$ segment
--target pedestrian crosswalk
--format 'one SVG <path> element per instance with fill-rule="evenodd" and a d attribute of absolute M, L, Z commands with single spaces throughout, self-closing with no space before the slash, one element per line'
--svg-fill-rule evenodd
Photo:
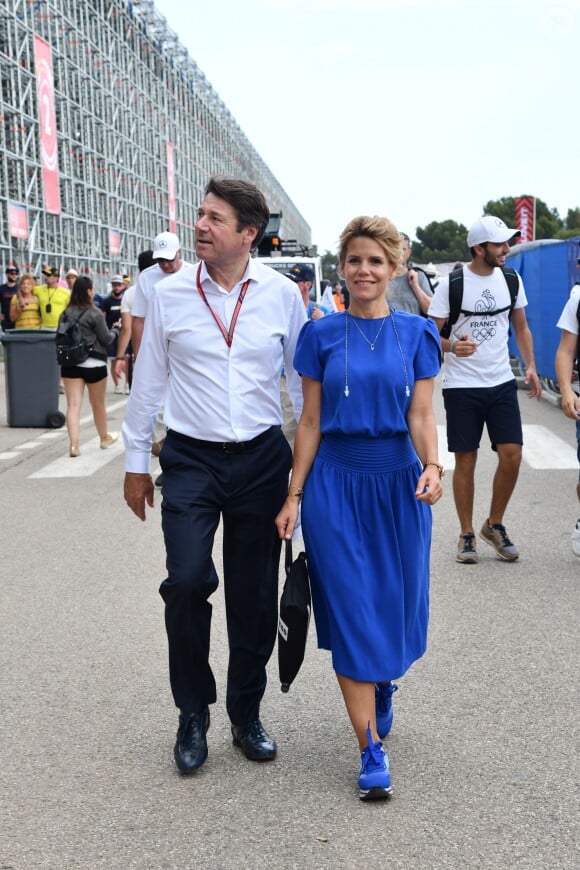
<path fill-rule="evenodd" d="M 555 470 L 578 469 L 578 462 L 576 450 L 572 443 L 566 442 L 545 426 L 539 425 L 523 424 L 523 463 L 534 469 L 541 470 Z M 441 462 L 448 471 L 455 468 L 455 460 L 454 455 L 446 450 L 447 439 L 445 426 L 438 426 L 439 453 Z M 481 444 L 481 450 L 485 445 L 485 432 Z"/>
<path fill-rule="evenodd" d="M 63 448 L 60 456 L 28 475 L 28 479 L 59 478 L 75 478 L 92 476 L 123 453 L 124 449 L 121 439 L 112 447 L 105 451 L 101 450 L 98 437 L 81 443 L 81 456 L 72 460 L 68 455 L 68 442 L 65 430 L 52 430 L 41 434 L 32 440 L 26 441 L 9 450 L 0 453 L 0 463 L 20 458 L 54 440 L 61 439 Z M 542 425 L 524 425 L 523 463 L 534 470 L 557 470 L 578 469 L 576 449 L 573 439 L 567 442 Z M 446 450 L 446 429 L 444 425 L 438 425 L 438 431 L 440 460 L 447 471 L 452 471 L 455 466 L 454 455 Z M 124 406 L 125 400 L 109 407 L 109 411 Z M 90 415 L 80 421 L 83 425 L 93 423 Z M 482 443 L 482 450 L 487 447 L 485 434 Z"/>

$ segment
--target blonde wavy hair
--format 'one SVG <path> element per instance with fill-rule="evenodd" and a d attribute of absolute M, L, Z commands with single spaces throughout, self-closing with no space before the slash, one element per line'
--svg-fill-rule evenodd
<path fill-rule="evenodd" d="M 339 265 L 342 269 L 346 260 L 348 245 L 356 237 L 367 237 L 376 242 L 382 249 L 389 263 L 395 267 L 399 265 L 401 256 L 401 236 L 395 225 L 388 218 L 379 216 L 362 216 L 354 217 L 346 226 L 340 235 L 338 257 Z"/>

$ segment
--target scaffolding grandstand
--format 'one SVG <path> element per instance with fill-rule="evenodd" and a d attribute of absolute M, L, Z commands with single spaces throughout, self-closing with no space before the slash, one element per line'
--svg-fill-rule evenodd
<path fill-rule="evenodd" d="M 234 176 L 254 182 L 264 192 L 271 211 L 283 213 L 282 233 L 304 245 L 311 245 L 310 227 L 254 148 L 222 100 L 150 0 L 0 0 L 0 154 L 0 264 L 12 263 L 38 274 L 45 263 L 93 275 L 97 290 L 114 271 L 134 274 L 137 256 L 161 230 L 172 229 L 179 235 L 186 258 L 193 259 L 195 215 L 210 175 Z"/>

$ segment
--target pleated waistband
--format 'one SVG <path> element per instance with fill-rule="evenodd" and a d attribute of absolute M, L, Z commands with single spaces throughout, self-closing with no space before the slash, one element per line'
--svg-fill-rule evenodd
<path fill-rule="evenodd" d="M 323 460 L 332 464 L 356 470 L 374 472 L 382 472 L 395 470 L 415 464 L 418 460 L 417 454 L 407 433 L 389 438 L 370 438 L 327 435 L 322 438 L 318 452 L 318 457 Z"/>

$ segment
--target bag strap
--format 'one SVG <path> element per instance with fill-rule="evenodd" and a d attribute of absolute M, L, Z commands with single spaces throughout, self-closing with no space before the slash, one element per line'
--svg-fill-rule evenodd
<path fill-rule="evenodd" d="M 292 542 L 290 538 L 285 541 L 285 572 L 287 576 L 289 574 L 292 566 L 293 557 L 292 550 Z"/>

